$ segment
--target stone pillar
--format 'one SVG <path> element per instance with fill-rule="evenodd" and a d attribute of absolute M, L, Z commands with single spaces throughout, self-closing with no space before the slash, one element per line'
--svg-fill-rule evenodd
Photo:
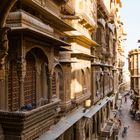
<path fill-rule="evenodd" d="M 24 80 L 26 73 L 26 63 L 25 59 L 21 58 L 21 60 L 17 61 L 17 70 L 19 81 L 20 89 L 19 94 L 20 92 L 20 99 L 19 104 L 20 102 L 19 106 L 21 108 L 24 104 Z"/>
<path fill-rule="evenodd" d="M 93 118 L 94 120 L 94 124 L 92 125 L 95 125 L 95 137 L 96 139 L 98 134 L 97 133 L 98 130 L 97 129 L 98 122 L 97 124 L 97 113 L 96 113 Z"/>
<path fill-rule="evenodd" d="M 51 73 L 48 73 L 48 101 L 51 102 L 52 96 L 52 78 L 53 78 Z"/>
<path fill-rule="evenodd" d="M 6 102 L 7 98 L 6 100 L 6 70 L 5 63 L 5 59 L 8 54 L 8 42 L 7 33 L 9 29 L 10 28 L 5 27 L 3 28 L 1 28 L 0 31 L 0 110 L 6 110 L 7 107 Z"/>
<path fill-rule="evenodd" d="M 89 131 L 89 140 L 92 140 L 92 135 L 93 129 L 92 131 L 93 125 L 92 127 L 93 123 L 93 119 L 91 117 L 89 120 L 88 118 Z"/>
<path fill-rule="evenodd" d="M 108 102 L 107 105 L 107 118 L 108 116 L 107 120 L 109 118 L 111 111 L 110 104 L 112 103 Z M 113 101 L 112 100 L 112 102 L 113 102 Z"/>
<path fill-rule="evenodd" d="M 79 120 L 77 124 L 78 126 L 78 134 L 79 138 L 78 136 L 79 140 L 85 140 L 85 127 L 86 119 L 84 118 L 80 120 L 80 122 Z M 78 140 L 78 139 L 77 138 L 77 140 Z"/>

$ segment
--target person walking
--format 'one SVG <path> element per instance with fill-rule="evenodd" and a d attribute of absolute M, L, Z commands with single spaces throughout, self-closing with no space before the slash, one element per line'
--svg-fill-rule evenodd
<path fill-rule="evenodd" d="M 125 137 L 127 133 L 129 126 L 125 126 L 123 129 L 122 133 L 122 137 Z"/>
<path fill-rule="evenodd" d="M 125 96 L 125 103 L 127 103 L 127 96 Z"/>
<path fill-rule="evenodd" d="M 118 119 L 119 125 L 121 128 L 122 124 L 121 119 Z"/>

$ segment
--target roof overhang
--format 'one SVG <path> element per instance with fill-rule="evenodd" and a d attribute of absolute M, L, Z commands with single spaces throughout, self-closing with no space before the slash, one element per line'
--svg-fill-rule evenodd
<path fill-rule="evenodd" d="M 42 4 L 41 0 L 40 2 L 35 0 L 24 0 L 23 3 L 25 3 L 32 7 L 33 8 L 37 11 L 42 15 L 44 15 L 44 21 L 45 21 L 54 27 L 62 31 L 68 31 L 75 30 L 73 27 L 66 22 L 61 19 L 61 17 L 49 9 L 47 3 L 46 5 L 42 5 Z"/>
<path fill-rule="evenodd" d="M 87 37 L 83 35 L 73 35 L 69 37 L 70 41 L 71 42 L 75 42 L 79 44 L 83 45 L 86 44 L 84 45 L 89 47 L 89 48 L 97 46 L 101 46 L 93 40 L 88 38 L 89 37 Z"/>
<path fill-rule="evenodd" d="M 23 35 L 32 37 L 33 38 L 41 40 L 51 46 L 57 47 L 58 46 L 70 46 L 70 44 L 61 40 L 50 35 L 39 31 L 38 30 L 34 30 L 30 28 L 20 27 L 17 28 L 13 27 L 11 29 L 11 33 L 23 33 Z M 58 49 L 63 50 L 65 49 L 63 48 L 64 47 L 59 47 Z M 66 50 L 69 51 L 66 49 L 64 50 Z"/>
<path fill-rule="evenodd" d="M 91 60 L 95 58 L 95 56 L 81 52 L 72 52 L 71 55 L 71 57 L 83 58 L 82 57 L 86 59 L 90 59 Z"/>

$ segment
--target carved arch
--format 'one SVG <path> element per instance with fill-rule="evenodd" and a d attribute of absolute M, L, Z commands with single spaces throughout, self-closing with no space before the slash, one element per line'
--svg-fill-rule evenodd
<path fill-rule="evenodd" d="M 51 71 L 52 79 L 52 98 L 58 98 L 62 100 L 63 102 L 64 98 L 64 77 L 63 70 L 60 64 L 59 63 L 55 63 Z"/>
<path fill-rule="evenodd" d="M 9 0 L 11 1 L 7 0 L 2 0 L 0 6 L 0 28 L 4 27 L 5 25 L 6 19 L 12 7 L 13 7 L 17 0 Z"/>

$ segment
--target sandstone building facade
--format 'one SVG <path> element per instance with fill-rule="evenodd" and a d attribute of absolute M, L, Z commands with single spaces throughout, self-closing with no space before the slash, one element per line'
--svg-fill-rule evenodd
<path fill-rule="evenodd" d="M 32 0 L 10 0 L 12 1 L 3 0 L 0 9 L 0 84 L 0 138 L 3 140 L 33 140 L 37 139 L 42 140 L 80 140 L 103 139 L 113 140 L 117 139 L 119 129 L 119 125 L 114 120 L 111 110 L 115 109 L 118 91 L 118 86 L 122 83 L 121 78 L 123 64 L 117 61 L 122 61 L 119 54 L 122 47 L 123 26 L 120 20 L 119 11 L 121 4 L 121 0 Z"/>
<path fill-rule="evenodd" d="M 140 111 L 140 98 L 139 100 L 140 94 L 140 84 L 139 86 L 140 82 L 140 76 L 139 78 L 140 74 L 140 64 L 139 66 L 140 62 L 139 60 L 140 56 L 140 48 L 136 48 L 138 49 L 134 49 L 130 51 L 128 57 L 129 63 L 130 79 L 131 83 L 130 81 L 130 86 L 133 91 L 134 91 L 134 95 L 135 95 L 133 99 L 134 100 L 132 105 L 132 109 L 137 110 L 135 111 Z"/>

